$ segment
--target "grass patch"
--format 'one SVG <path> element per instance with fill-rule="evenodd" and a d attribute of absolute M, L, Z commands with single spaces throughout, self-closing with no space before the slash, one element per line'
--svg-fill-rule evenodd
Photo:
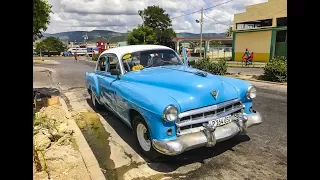
<path fill-rule="evenodd" d="M 110 152 L 109 139 L 109 134 L 104 128 L 101 122 L 100 121 L 100 117 L 97 113 L 93 112 L 80 112 L 79 114 L 75 115 L 74 119 L 75 119 L 77 124 L 81 130 L 85 138 L 93 152 L 98 161 L 100 168 L 101 168 L 107 171 L 103 173 L 105 174 L 106 179 L 117 179 L 117 174 L 114 169 L 114 163 L 110 158 L 111 150 Z"/>
<path fill-rule="evenodd" d="M 81 112 L 77 118 L 76 117 L 76 121 L 80 129 L 87 128 L 85 127 L 96 129 L 100 127 L 101 126 L 100 117 L 97 113 L 91 112 Z"/>
<path fill-rule="evenodd" d="M 77 143 L 75 138 L 72 136 L 70 139 L 72 147 L 75 149 L 73 150 L 79 151 L 79 147 Z"/>

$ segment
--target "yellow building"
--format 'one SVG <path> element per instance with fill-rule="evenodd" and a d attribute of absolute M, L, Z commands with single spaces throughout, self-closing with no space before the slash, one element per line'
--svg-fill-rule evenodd
<path fill-rule="evenodd" d="M 254 52 L 254 62 L 265 62 L 269 61 L 272 57 L 279 56 L 287 56 L 287 0 L 269 0 L 268 2 L 252 5 L 246 7 L 246 12 L 240 13 L 234 15 L 233 36 L 233 43 L 232 54 L 233 60 L 238 61 L 242 61 L 242 57 L 244 53 L 246 48 L 248 48 L 250 52 Z"/>

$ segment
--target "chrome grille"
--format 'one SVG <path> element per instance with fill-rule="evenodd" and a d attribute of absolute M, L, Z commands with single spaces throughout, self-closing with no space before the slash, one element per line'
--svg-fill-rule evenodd
<path fill-rule="evenodd" d="M 232 99 L 234 100 L 227 101 L 219 104 L 201 108 L 184 112 L 179 114 L 179 118 L 176 124 L 177 128 L 177 135 L 180 135 L 194 132 L 199 131 L 203 129 L 203 123 L 207 123 L 209 121 L 217 119 L 224 117 L 228 115 L 232 115 L 240 113 L 243 110 L 244 106 L 240 100 L 241 99 Z"/>

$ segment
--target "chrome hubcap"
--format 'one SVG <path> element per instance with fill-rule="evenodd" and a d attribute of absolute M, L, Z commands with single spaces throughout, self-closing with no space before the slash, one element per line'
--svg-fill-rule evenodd
<path fill-rule="evenodd" d="M 137 127 L 136 131 L 138 140 L 140 145 L 144 151 L 150 151 L 151 147 L 151 141 L 147 131 L 147 129 L 144 124 L 140 123 L 137 126 Z"/>

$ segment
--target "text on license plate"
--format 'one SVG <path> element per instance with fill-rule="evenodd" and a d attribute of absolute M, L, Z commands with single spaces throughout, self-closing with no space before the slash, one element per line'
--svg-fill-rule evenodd
<path fill-rule="evenodd" d="M 231 122 L 232 120 L 231 115 L 229 115 L 215 120 L 213 120 L 209 123 L 211 123 L 216 126 L 222 126 Z"/>

